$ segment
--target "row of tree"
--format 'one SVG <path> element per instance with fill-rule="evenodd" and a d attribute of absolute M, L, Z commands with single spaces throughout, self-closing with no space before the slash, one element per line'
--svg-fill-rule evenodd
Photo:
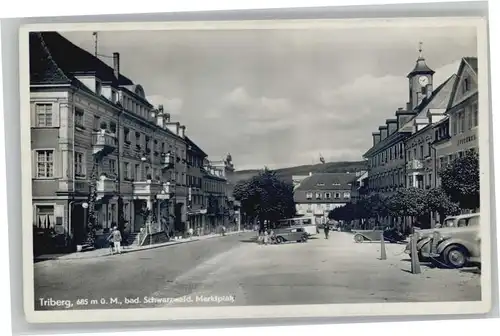
<path fill-rule="evenodd" d="M 454 215 L 460 213 L 462 209 L 479 210 L 479 162 L 477 154 L 470 152 L 462 157 L 456 159 L 438 172 L 441 180 L 441 187 L 431 189 L 407 188 L 398 190 L 388 197 L 378 193 L 373 193 L 362 198 L 357 203 L 349 203 L 342 207 L 332 210 L 329 214 L 329 219 L 348 221 L 390 216 L 394 218 L 414 217 L 422 221 L 428 219 L 430 213 L 438 213 L 441 219 L 449 215 Z"/>
<path fill-rule="evenodd" d="M 330 211 L 329 218 L 348 221 L 356 219 L 366 219 L 389 216 L 398 218 L 407 217 L 419 217 L 426 216 L 431 213 L 439 213 L 441 219 L 445 216 L 459 213 L 461 209 L 479 209 L 479 173 L 478 156 L 474 153 L 468 153 L 462 157 L 456 159 L 440 171 L 441 187 L 432 189 L 405 188 L 397 191 L 389 197 L 376 193 L 366 195 L 354 203 L 349 203 L 344 206 Z M 241 210 L 250 221 L 256 219 L 263 225 L 265 220 L 271 223 L 276 222 L 280 219 L 294 217 L 296 212 L 293 196 L 293 184 L 280 178 L 275 171 L 266 168 L 257 175 L 249 179 L 237 183 L 234 189 L 234 197 L 241 202 Z"/>

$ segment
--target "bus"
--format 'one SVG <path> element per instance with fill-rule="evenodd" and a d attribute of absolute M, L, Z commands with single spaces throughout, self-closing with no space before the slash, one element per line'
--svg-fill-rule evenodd
<path fill-rule="evenodd" d="M 310 236 L 316 235 L 318 232 L 317 226 L 316 219 L 315 217 L 297 217 L 293 218 L 283 219 L 278 222 L 278 228 L 293 227 L 300 227 L 304 228 L 304 231 Z"/>

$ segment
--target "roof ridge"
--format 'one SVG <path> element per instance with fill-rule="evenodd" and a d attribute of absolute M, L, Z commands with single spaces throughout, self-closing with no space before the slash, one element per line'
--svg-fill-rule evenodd
<path fill-rule="evenodd" d="M 47 58 L 56 69 L 59 75 L 60 75 L 64 78 L 69 81 L 71 81 L 71 80 L 66 74 L 59 66 L 55 60 L 54 59 L 43 37 L 42 33 L 38 32 L 39 33 L 36 33 L 40 40 L 41 45 L 44 52 L 47 56 Z"/>

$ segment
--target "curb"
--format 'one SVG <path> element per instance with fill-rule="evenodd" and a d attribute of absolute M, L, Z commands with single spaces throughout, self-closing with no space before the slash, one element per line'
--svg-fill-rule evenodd
<path fill-rule="evenodd" d="M 124 254 L 154 249 L 164 247 L 182 244 L 194 242 L 199 241 L 208 240 L 214 238 L 223 237 L 220 235 L 215 235 L 201 239 L 199 238 L 194 238 L 190 240 L 168 242 L 150 245 L 147 245 L 143 247 L 127 250 L 126 249 L 122 250 L 122 254 Z M 51 258 L 34 258 L 34 262 L 40 262 L 52 260 L 82 260 L 98 258 L 116 255 L 114 254 L 105 253 L 107 254 L 76 257 L 69 257 L 63 256 Z M 238 232 L 236 233 L 229 234 L 225 236 L 237 234 L 245 232 Z M 79 253 L 85 253 L 84 251 Z"/>

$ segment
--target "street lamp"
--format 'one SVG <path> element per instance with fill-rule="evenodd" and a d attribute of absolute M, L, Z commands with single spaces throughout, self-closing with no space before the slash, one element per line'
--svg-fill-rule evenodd
<path fill-rule="evenodd" d="M 84 222 L 83 222 L 85 226 L 86 230 L 87 228 L 87 210 L 89 206 L 90 205 L 86 202 L 83 202 L 81 205 L 84 210 Z"/>

